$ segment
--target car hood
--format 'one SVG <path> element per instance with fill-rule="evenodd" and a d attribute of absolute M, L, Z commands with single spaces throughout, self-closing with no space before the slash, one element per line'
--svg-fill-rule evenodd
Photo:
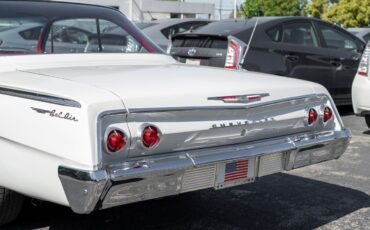
<path fill-rule="evenodd" d="M 40 64 L 21 63 L 11 66 L 18 70 L 48 77 L 62 79 L 80 84 L 84 84 L 108 91 L 120 98 L 127 109 L 131 109 L 204 106 L 222 106 L 227 104 L 222 101 L 216 100 L 209 100 L 210 97 L 256 94 L 270 94 L 261 100 L 264 102 L 305 95 L 314 93 L 316 84 L 304 81 L 247 71 L 235 71 L 216 68 L 184 65 L 176 62 L 168 56 L 147 54 L 121 55 L 100 55 L 50 55 L 45 59 L 47 55 L 32 56 L 36 58 L 44 56 L 45 62 L 37 62 Z"/>

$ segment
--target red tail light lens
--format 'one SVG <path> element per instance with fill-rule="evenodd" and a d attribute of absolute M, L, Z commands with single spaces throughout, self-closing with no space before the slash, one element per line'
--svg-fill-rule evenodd
<path fill-rule="evenodd" d="M 124 133 L 122 131 L 118 130 L 114 130 L 110 132 L 107 138 L 107 146 L 108 150 L 112 152 L 116 152 L 122 150 L 126 145 L 126 137 Z"/>
<path fill-rule="evenodd" d="M 239 51 L 238 46 L 235 42 L 231 41 L 229 41 L 229 42 L 226 59 L 225 66 L 225 68 L 230 69 L 237 69 L 238 63 Z"/>
<path fill-rule="evenodd" d="M 328 107 L 325 107 L 323 117 L 323 121 L 326 122 L 330 121 L 332 119 L 333 115 L 332 109 Z"/>
<path fill-rule="evenodd" d="M 160 133 L 158 129 L 156 127 L 152 126 L 147 126 L 143 131 L 142 138 L 142 142 L 145 147 L 150 148 L 157 146 L 160 141 Z"/>
<path fill-rule="evenodd" d="M 316 122 L 318 118 L 318 114 L 316 110 L 311 108 L 309 111 L 308 116 L 308 124 L 311 125 Z"/>

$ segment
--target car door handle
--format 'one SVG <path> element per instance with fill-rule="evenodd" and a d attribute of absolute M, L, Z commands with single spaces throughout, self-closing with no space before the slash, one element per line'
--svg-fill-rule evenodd
<path fill-rule="evenodd" d="M 291 62 L 297 62 L 299 59 L 299 57 L 295 55 L 286 55 L 286 59 L 290 61 Z"/>
<path fill-rule="evenodd" d="M 331 59 L 330 64 L 335 67 L 339 67 L 343 64 L 338 60 L 332 60 Z"/>

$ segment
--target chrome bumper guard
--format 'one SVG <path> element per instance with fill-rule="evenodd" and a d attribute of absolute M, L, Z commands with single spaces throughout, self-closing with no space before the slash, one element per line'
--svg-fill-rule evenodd
<path fill-rule="evenodd" d="M 73 211 L 77 213 L 89 213 L 98 209 L 103 209 L 125 204 L 183 193 L 213 187 L 217 189 L 215 185 L 217 164 L 240 159 L 253 159 L 254 165 L 254 173 L 252 178 L 245 182 L 253 182 L 254 178 L 297 168 L 333 159 L 339 158 L 345 151 L 350 141 L 351 131 L 346 130 L 312 134 L 299 135 L 275 139 L 267 141 L 195 150 L 153 156 L 137 159 L 130 159 L 126 162 L 118 165 L 110 165 L 101 170 L 93 171 L 83 171 L 59 166 L 59 176 L 69 203 Z"/>

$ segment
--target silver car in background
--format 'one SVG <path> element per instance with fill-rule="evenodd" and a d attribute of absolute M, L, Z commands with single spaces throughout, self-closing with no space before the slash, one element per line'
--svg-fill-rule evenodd
<path fill-rule="evenodd" d="M 42 28 L 41 23 L 34 19 L 30 20 L 25 19 L 16 21 L 11 19 L 6 20 L 0 20 L 0 54 L 20 54 L 18 53 L 27 54 L 31 54 L 36 52 L 37 43 L 40 32 Z"/>
<path fill-rule="evenodd" d="M 370 41 L 370 27 L 366 27 L 362 28 L 349 28 L 347 29 L 348 31 L 356 36 L 362 40 L 367 43 L 368 42 Z"/>

